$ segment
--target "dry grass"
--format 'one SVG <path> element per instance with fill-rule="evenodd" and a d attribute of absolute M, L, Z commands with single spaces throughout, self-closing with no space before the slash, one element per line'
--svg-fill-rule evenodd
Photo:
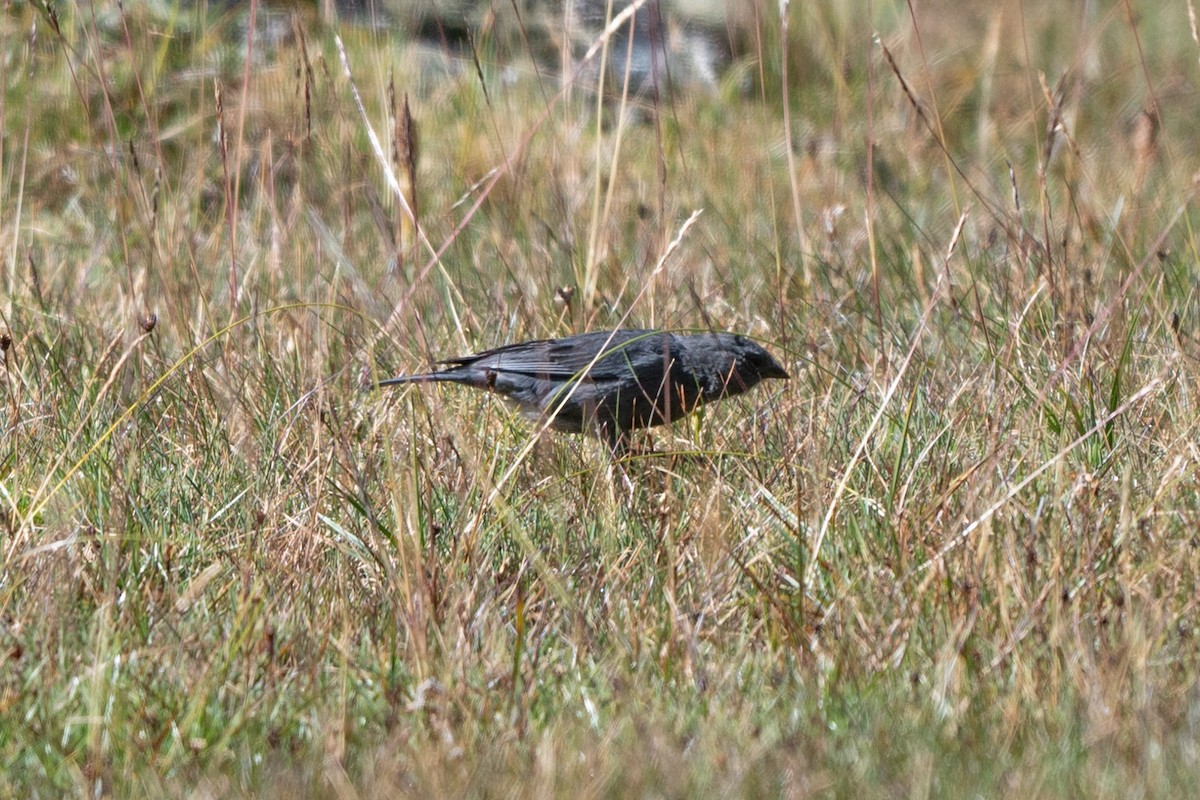
<path fill-rule="evenodd" d="M 1200 767 L 1197 617 L 1198 544 L 1195 140 L 1197 54 L 1185 6 L 1132 3 L 1080 11 L 1013 3 L 946 9 L 792 3 L 786 81 L 775 4 L 762 3 L 762 50 L 714 93 L 675 93 L 645 113 L 561 85 L 497 42 L 479 41 L 479 65 L 439 65 L 379 33 L 344 28 L 349 78 L 331 32 L 300 12 L 293 36 L 256 40 L 248 71 L 243 16 L 111 7 L 9 8 L 2 19 L 0 201 L 0 659 L 0 794 L 18 796 L 513 796 L 1188 796 Z M 744 330 L 766 340 L 795 376 L 647 438 L 655 452 L 615 470 L 595 441 L 537 434 L 492 397 L 453 390 L 368 391 L 370 381 L 447 353 L 621 324 Z M 416 205 L 419 235 L 383 176 L 389 168 Z"/>

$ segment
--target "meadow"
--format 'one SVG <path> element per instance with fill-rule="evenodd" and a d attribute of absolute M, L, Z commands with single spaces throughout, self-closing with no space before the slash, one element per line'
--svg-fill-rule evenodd
<path fill-rule="evenodd" d="M 0 16 L 0 789 L 4 797 L 1189 797 L 1200 773 L 1200 490 L 1197 467 L 1200 47 L 1193 2 L 785 3 L 760 2 L 750 47 L 714 85 L 641 94 L 571 81 L 483 28 L 451 59 L 369 25 L 323 22 L 307 4 L 260 5 L 252 37 L 245 7 L 98 2 L 7 4 Z M 616 464 L 598 440 L 538 431 L 497 398 L 451 386 L 374 390 L 373 381 L 502 343 L 625 326 L 737 330 L 764 342 L 793 376 L 639 437 L 637 454 Z"/>

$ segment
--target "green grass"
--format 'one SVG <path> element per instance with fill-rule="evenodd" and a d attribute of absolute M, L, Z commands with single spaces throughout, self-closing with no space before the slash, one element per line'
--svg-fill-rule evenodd
<path fill-rule="evenodd" d="M 534 69 L 519 47 L 487 39 L 480 70 L 432 65 L 402 41 L 364 29 L 340 29 L 353 74 L 344 74 L 333 30 L 299 7 L 304 39 L 257 40 L 248 72 L 243 16 L 143 4 L 9 8 L 0 19 L 0 334 L 0 796 L 1130 797 L 1190 796 L 1199 767 L 1198 525 L 1195 144 L 1197 47 L 1184 6 L 1140 2 L 1083 12 L 1024 4 L 961 10 L 847 2 L 827 11 L 792 3 L 785 82 L 776 3 L 762 3 L 762 45 L 715 91 L 682 92 L 639 114 Z M 640 440 L 647 453 L 615 468 L 598 441 L 537 433 L 495 398 L 450 387 L 371 391 L 370 381 L 481 347 L 619 325 L 733 329 L 760 337 L 794 375 Z M 390 156 L 407 96 L 418 141 L 415 176 Z M 384 178 L 385 161 L 416 200 L 421 242 Z M 385 145 L 383 162 L 371 146 L 367 120 Z"/>

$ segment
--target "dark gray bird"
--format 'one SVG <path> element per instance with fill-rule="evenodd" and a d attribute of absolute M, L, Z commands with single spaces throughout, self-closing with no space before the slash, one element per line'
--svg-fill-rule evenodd
<path fill-rule="evenodd" d="M 652 330 L 619 330 L 587 333 L 558 339 L 529 341 L 439 362 L 447 368 L 425 374 L 401 376 L 380 382 L 380 386 L 410 383 L 451 382 L 493 391 L 515 404 L 529 419 L 548 420 L 550 427 L 565 432 L 594 434 L 608 442 L 615 454 L 626 451 L 628 431 L 673 422 L 709 402 L 744 393 L 766 378 L 788 379 L 789 375 L 764 348 L 743 336 L 730 333 L 679 334 Z"/>

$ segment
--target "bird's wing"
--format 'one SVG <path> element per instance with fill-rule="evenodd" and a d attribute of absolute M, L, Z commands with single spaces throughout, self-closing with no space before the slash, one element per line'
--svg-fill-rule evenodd
<path fill-rule="evenodd" d="M 457 368 L 468 367 L 529 375 L 533 377 L 553 377 L 566 379 L 584 372 L 594 381 L 627 376 L 633 367 L 647 360 L 661 361 L 664 353 L 670 353 L 671 342 L 668 334 L 646 330 L 619 330 L 594 332 L 560 339 L 525 342 L 443 362 Z"/>

